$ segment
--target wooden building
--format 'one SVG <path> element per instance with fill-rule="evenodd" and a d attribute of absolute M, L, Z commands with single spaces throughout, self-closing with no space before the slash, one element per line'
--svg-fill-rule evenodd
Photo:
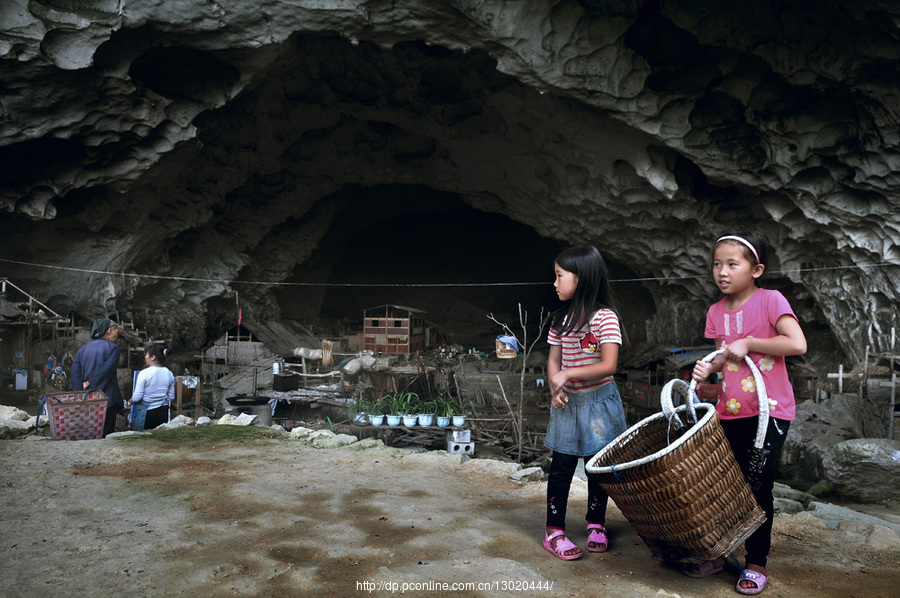
<path fill-rule="evenodd" d="M 426 348 L 426 325 L 424 317 L 424 311 L 409 307 L 388 304 L 364 310 L 363 348 L 377 354 L 411 354 Z"/>

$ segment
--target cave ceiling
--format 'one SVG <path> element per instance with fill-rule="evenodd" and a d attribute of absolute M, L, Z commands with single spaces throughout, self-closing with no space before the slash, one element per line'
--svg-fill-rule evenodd
<path fill-rule="evenodd" d="M 812 360 L 826 353 L 859 360 L 867 346 L 887 351 L 900 293 L 898 190 L 900 5 L 881 2 L 787 1 L 716 3 L 689 1 L 289 1 L 232 2 L 100 0 L 12 0 L 0 6 L 0 272 L 30 291 L 88 317 L 114 313 L 187 348 L 197 348 L 235 322 L 236 305 L 255 318 L 358 319 L 363 308 L 389 302 L 422 307 L 453 341 L 491 334 L 490 312 L 516 323 L 518 302 L 534 314 L 552 304 L 552 258 L 570 244 L 596 244 L 609 260 L 629 334 L 638 343 L 693 344 L 701 341 L 704 310 L 715 296 L 707 268 L 709 246 L 717 235 L 734 228 L 760 230 L 775 248 L 769 284 L 786 292 L 812 340 Z"/>

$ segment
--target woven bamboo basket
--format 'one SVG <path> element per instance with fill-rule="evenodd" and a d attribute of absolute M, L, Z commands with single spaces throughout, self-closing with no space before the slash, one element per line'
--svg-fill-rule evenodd
<path fill-rule="evenodd" d="M 97 439 L 102 437 L 108 401 L 107 395 L 99 390 L 88 390 L 84 391 L 69 391 L 46 395 L 41 402 L 41 410 L 46 404 L 53 440 L 84 440 Z"/>
<path fill-rule="evenodd" d="M 765 515 L 758 505 L 724 434 L 713 405 L 696 402 L 695 384 L 673 379 L 663 389 L 661 397 L 663 412 L 649 417 L 628 429 L 593 457 L 586 466 L 586 472 L 600 475 L 600 483 L 649 548 L 654 557 L 677 562 L 700 562 L 711 561 L 730 553 L 765 521 Z M 761 448 L 768 420 L 768 402 L 764 384 L 758 370 L 747 357 L 756 382 L 760 405 L 760 424 L 755 445 Z M 672 390 L 681 393 L 687 403 L 676 408 L 672 403 Z M 703 359 L 709 361 L 722 351 L 715 351 Z"/>

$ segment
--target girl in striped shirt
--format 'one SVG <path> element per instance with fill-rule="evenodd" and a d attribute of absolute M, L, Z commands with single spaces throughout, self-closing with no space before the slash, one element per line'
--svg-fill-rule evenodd
<path fill-rule="evenodd" d="M 620 328 L 605 262 L 596 247 L 583 246 L 567 249 L 556 258 L 554 287 L 563 304 L 549 315 L 550 331 L 547 339 L 550 346 L 548 370 L 551 399 L 551 416 L 544 444 L 553 451 L 547 486 L 547 513 L 544 547 L 560 559 L 571 560 L 582 557 L 582 550 L 565 536 L 566 509 L 571 482 L 580 459 L 586 461 L 627 429 L 623 406 L 613 375 L 617 369 L 619 348 L 623 338 Z M 592 552 L 606 552 L 609 542 L 604 528 L 608 498 L 594 474 L 588 474 L 587 549 Z"/>

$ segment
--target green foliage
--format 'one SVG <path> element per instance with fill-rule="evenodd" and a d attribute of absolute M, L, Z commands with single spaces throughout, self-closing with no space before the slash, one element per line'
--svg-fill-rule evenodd
<path fill-rule="evenodd" d="M 435 407 L 434 413 L 438 416 L 445 417 L 450 417 L 453 415 L 459 415 L 464 414 L 465 410 L 458 400 L 448 393 L 443 393 L 434 399 Z"/>
<path fill-rule="evenodd" d="M 419 398 L 417 393 L 409 392 L 399 392 L 401 393 L 389 394 L 382 396 L 378 403 L 380 412 L 386 415 L 391 414 L 402 414 L 415 413 L 419 406 Z"/>
<path fill-rule="evenodd" d="M 348 405 L 348 411 L 351 418 L 363 413 L 374 413 L 376 408 L 376 402 L 373 395 L 371 384 L 359 382 L 356 386 L 353 399 Z"/>

